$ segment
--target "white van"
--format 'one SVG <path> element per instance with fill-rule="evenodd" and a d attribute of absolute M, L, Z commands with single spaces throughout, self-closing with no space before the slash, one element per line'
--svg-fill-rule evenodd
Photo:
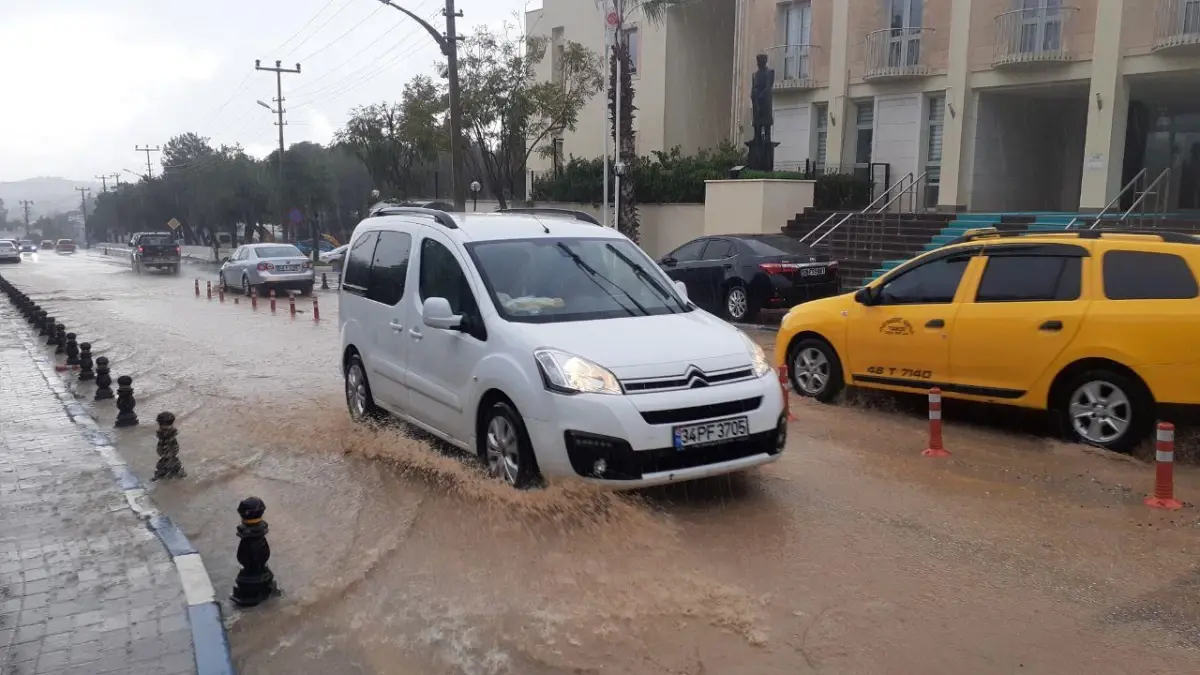
<path fill-rule="evenodd" d="M 388 207 L 359 224 L 352 235 L 340 292 L 339 324 L 348 408 L 356 421 L 388 412 L 482 458 L 492 474 L 521 489 L 546 480 L 572 478 L 617 488 L 643 487 L 743 470 L 778 459 L 786 442 L 787 426 L 781 388 L 762 349 L 733 326 L 689 304 L 683 284 L 674 285 L 635 243 L 586 214 L 548 209 L 517 209 L 485 214 L 451 214 L 421 207 Z"/>

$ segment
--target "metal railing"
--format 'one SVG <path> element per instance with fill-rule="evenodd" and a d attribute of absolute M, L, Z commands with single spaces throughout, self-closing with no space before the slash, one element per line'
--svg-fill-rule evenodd
<path fill-rule="evenodd" d="M 1079 10 L 1075 7 L 1043 7 L 1032 9 L 1018 9 L 1001 14 L 994 18 L 993 66 L 1065 62 L 1072 59 L 1068 43 L 1075 17 Z"/>
<path fill-rule="evenodd" d="M 1173 167 L 1167 167 L 1161 171 L 1155 179 L 1139 193 L 1129 207 L 1125 210 L 1117 221 L 1117 227 L 1130 227 L 1130 216 L 1136 211 L 1137 228 L 1155 227 L 1169 208 L 1170 198 L 1171 177 L 1173 172 Z M 1152 204 L 1151 208 L 1147 211 L 1147 204 Z M 1099 221 L 1091 228 L 1095 228 Z"/>
<path fill-rule="evenodd" d="M 1155 22 L 1153 50 L 1161 50 L 1200 44 L 1200 0 L 1157 0 L 1155 10 Z"/>
<path fill-rule="evenodd" d="M 933 29 L 921 27 L 907 27 L 877 30 L 867 34 L 865 42 L 865 65 L 864 80 L 925 76 L 931 73 L 922 49 L 926 36 L 933 34 Z"/>
<path fill-rule="evenodd" d="M 1129 181 L 1125 184 L 1115 197 L 1094 217 L 1095 219 L 1088 229 L 1094 229 L 1097 224 L 1120 202 L 1122 198 L 1132 190 L 1136 190 L 1139 181 L 1143 179 L 1147 173 L 1147 169 L 1143 168 Z M 1076 225 L 1081 223 L 1083 216 L 1075 216 L 1067 225 L 1064 229 L 1069 230 L 1074 229 Z"/>
<path fill-rule="evenodd" d="M 800 238 L 802 242 L 840 215 L 844 215 L 837 222 L 815 240 L 811 242 L 810 246 L 814 247 L 843 225 L 854 216 L 867 214 L 875 210 L 878 204 L 886 200 L 885 206 L 880 209 L 887 208 L 895 199 L 888 197 L 898 188 L 902 188 L 906 180 L 912 180 L 914 175 L 910 172 L 904 176 L 886 190 L 861 211 L 845 213 L 846 214 L 833 213 L 817 226 Z M 897 195 L 904 193 L 902 189 Z"/>
<path fill-rule="evenodd" d="M 774 88 L 778 90 L 787 90 L 808 89 L 816 87 L 817 83 L 814 76 L 814 53 L 817 47 L 813 45 L 780 45 L 771 47 L 767 50 L 771 63 L 776 64 L 776 78 Z"/>

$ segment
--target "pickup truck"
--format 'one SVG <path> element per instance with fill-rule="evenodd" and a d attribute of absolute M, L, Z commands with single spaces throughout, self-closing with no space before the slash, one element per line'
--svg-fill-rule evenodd
<path fill-rule="evenodd" d="M 176 243 L 173 235 L 169 233 L 136 233 L 131 238 L 129 244 L 132 270 L 139 275 L 148 268 L 161 269 L 167 269 L 173 274 L 179 274 L 180 270 L 181 252 L 180 248 Z"/>

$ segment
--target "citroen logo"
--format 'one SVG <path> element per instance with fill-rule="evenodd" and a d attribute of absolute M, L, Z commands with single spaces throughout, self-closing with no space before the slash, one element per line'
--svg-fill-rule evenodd
<path fill-rule="evenodd" d="M 696 366 L 689 366 L 685 374 L 688 384 L 688 388 L 700 388 L 710 386 L 705 373 Z"/>

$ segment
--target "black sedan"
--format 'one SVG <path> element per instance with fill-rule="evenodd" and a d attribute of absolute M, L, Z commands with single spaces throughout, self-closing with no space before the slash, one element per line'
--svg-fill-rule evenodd
<path fill-rule="evenodd" d="M 799 303 L 840 294 L 840 280 L 837 261 L 786 235 L 761 234 L 757 235 L 726 235 L 700 238 L 687 243 L 662 258 L 659 263 L 669 277 L 686 285 L 690 300 L 698 306 L 733 321 L 751 321 L 763 310 L 785 310 Z"/>

